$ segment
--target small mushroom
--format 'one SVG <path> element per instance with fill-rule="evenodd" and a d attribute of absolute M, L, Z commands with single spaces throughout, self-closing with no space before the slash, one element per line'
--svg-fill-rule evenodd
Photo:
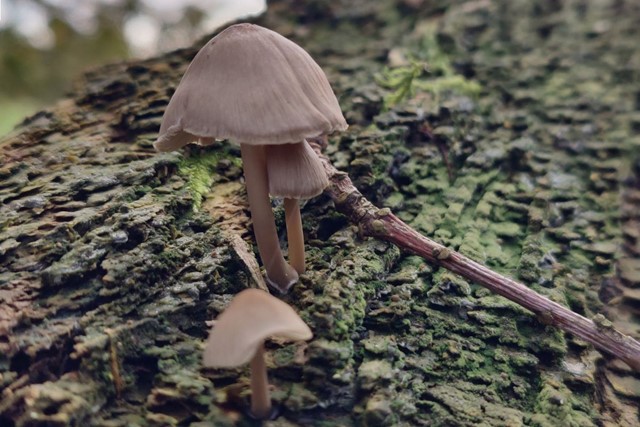
<path fill-rule="evenodd" d="M 203 364 L 207 367 L 235 367 L 251 362 L 251 412 L 256 418 L 265 419 L 271 414 L 271 403 L 264 354 L 264 340 L 271 336 L 290 341 L 308 340 L 312 338 L 312 332 L 289 305 L 261 290 L 255 289 L 246 289 L 238 294 L 218 318 L 208 338 L 203 357 Z"/>
<path fill-rule="evenodd" d="M 299 203 L 299 199 L 305 199 L 314 197 L 320 194 L 330 184 L 321 161 L 305 140 L 300 143 L 293 144 L 271 145 L 267 146 L 267 168 L 269 180 L 269 191 L 272 196 L 282 197 L 284 201 L 285 217 L 289 250 L 289 260 L 293 268 L 300 274 L 305 272 L 305 259 L 304 240 Z"/>
<path fill-rule="evenodd" d="M 218 139 L 230 139 L 240 143 L 249 202 L 258 249 L 267 274 L 268 283 L 285 293 L 298 279 L 298 274 L 304 272 L 304 245 L 298 199 L 318 195 L 329 183 L 320 161 L 304 139 L 346 129 L 347 125 L 334 94 L 323 71 L 304 49 L 282 36 L 268 29 L 253 24 L 238 24 L 229 27 L 207 43 L 194 58 L 167 106 L 155 148 L 160 151 L 174 150 L 194 141 L 207 145 Z M 269 190 L 272 195 L 284 197 L 292 268 L 282 256 L 269 197 Z"/>

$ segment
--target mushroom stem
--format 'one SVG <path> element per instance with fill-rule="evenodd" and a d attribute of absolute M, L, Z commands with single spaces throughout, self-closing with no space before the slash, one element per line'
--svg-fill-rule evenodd
<path fill-rule="evenodd" d="M 266 270 L 267 282 L 284 293 L 298 280 L 298 274 L 284 259 L 280 248 L 268 191 L 268 178 L 266 165 L 265 150 L 263 146 L 255 146 L 247 144 L 240 144 L 247 192 L 255 236 L 261 258 Z"/>
<path fill-rule="evenodd" d="M 264 358 L 264 345 L 262 342 L 258 348 L 250 363 L 251 371 L 251 409 L 252 415 L 259 419 L 267 419 L 271 413 L 271 402 L 267 375 L 266 366 Z"/>
<path fill-rule="evenodd" d="M 304 238 L 299 203 L 298 199 L 288 198 L 284 198 L 284 204 L 286 224 L 288 244 L 288 252 L 290 265 L 296 270 L 298 274 L 303 274 L 305 270 L 305 259 Z"/>

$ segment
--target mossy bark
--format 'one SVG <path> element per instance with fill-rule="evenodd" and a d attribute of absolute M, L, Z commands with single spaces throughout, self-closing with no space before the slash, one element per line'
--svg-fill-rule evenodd
<path fill-rule="evenodd" d="M 633 0 L 555 1 L 371 1 L 335 2 L 306 0 L 299 2 L 274 2 L 258 22 L 296 40 L 320 62 L 334 87 L 351 127 L 345 134 L 332 137 L 326 151 L 336 166 L 349 173 L 357 187 L 378 206 L 386 206 L 419 231 L 502 273 L 508 274 L 587 317 L 603 311 L 619 328 L 637 338 L 640 277 L 640 97 L 639 6 Z M 245 405 L 249 370 L 212 371 L 201 369 L 200 354 L 210 321 L 241 288 L 254 285 L 256 272 L 238 238 L 254 246 L 237 147 L 227 143 L 157 155 L 152 148 L 164 107 L 198 45 L 146 61 L 110 65 L 86 74 L 70 97 L 28 119 L 0 143 L 3 160 L 0 176 L 0 425 L 231 425 L 251 423 L 238 409 Z M 637 425 L 640 379 L 620 363 L 603 357 L 584 344 L 549 327 L 517 305 L 382 242 L 361 239 L 345 217 L 335 212 L 328 197 L 317 197 L 302 207 L 308 258 L 307 271 L 285 300 L 293 305 L 316 333 L 311 343 L 291 346 L 268 344 L 266 351 L 275 401 L 282 405 L 282 416 L 271 425 L 529 425 L 542 426 Z M 275 206 L 279 230 L 285 229 L 283 208 Z"/>

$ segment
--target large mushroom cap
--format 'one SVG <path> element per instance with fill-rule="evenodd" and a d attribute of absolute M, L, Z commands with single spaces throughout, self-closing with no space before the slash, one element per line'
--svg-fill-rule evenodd
<path fill-rule="evenodd" d="M 218 318 L 209 336 L 203 357 L 204 365 L 210 367 L 232 367 L 242 365 L 249 362 L 265 339 L 269 337 L 277 337 L 292 341 L 309 340 L 312 336 L 312 332 L 289 305 L 261 290 L 255 289 L 246 289 L 238 294 Z"/>
<path fill-rule="evenodd" d="M 167 151 L 179 148 L 196 139 L 226 138 L 249 144 L 281 144 L 299 142 L 304 139 L 348 128 L 334 94 L 323 71 L 304 49 L 277 33 L 254 24 L 238 24 L 227 28 L 207 43 L 197 54 L 188 68 L 166 109 L 158 139 L 153 146 L 160 151 Z"/>

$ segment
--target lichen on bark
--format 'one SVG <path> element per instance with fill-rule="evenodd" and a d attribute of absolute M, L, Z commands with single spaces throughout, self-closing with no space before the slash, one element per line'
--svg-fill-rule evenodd
<path fill-rule="evenodd" d="M 351 127 L 345 134 L 332 136 L 325 153 L 375 205 L 388 207 L 417 230 L 587 316 L 604 311 L 617 327 L 637 337 L 637 288 L 640 283 L 638 216 L 639 102 L 637 5 L 630 1 L 557 2 L 497 1 L 360 1 L 341 3 L 311 1 L 271 3 L 267 14 L 256 21 L 296 40 L 320 62 L 332 83 Z M 208 324 L 238 291 L 253 284 L 253 272 L 233 247 L 238 235 L 253 246 L 236 147 L 228 143 L 158 155 L 151 146 L 170 95 L 198 46 L 148 60 L 111 65 L 86 74 L 71 97 L 28 119 L 0 144 L 5 161 L 0 170 L 0 425 L 235 425 L 249 422 L 239 409 L 246 400 L 247 370 L 203 370 L 199 360 Z M 553 329 L 517 305 L 380 241 L 362 238 L 324 195 L 308 202 L 302 210 L 310 266 L 285 300 L 295 307 L 316 333 L 311 343 L 289 346 L 271 343 L 266 351 L 276 402 L 284 408 L 276 425 L 633 425 L 638 422 L 639 379 L 621 364 L 599 355 L 582 342 Z M 389 67 L 404 68 L 403 57 L 433 62 L 404 95 L 385 103 L 396 89 L 375 79 Z M 444 76 L 459 76 L 464 85 L 432 86 Z M 278 230 L 285 230 L 282 208 L 275 203 Z"/>

